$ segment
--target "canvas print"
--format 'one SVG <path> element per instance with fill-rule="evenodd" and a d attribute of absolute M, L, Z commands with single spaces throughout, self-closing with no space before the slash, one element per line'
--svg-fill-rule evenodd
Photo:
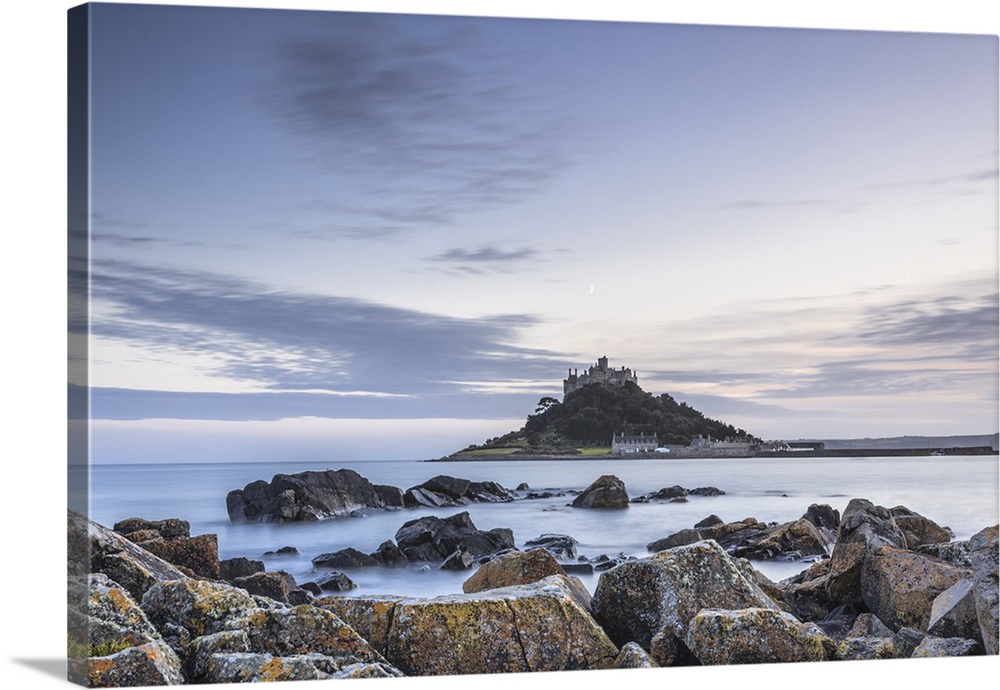
<path fill-rule="evenodd" d="M 885 661 L 998 655 L 998 41 L 995 35 L 775 28 L 419 14 L 91 3 L 69 11 L 69 368 L 68 649 L 70 681 L 94 687 L 503 674 L 649 668 L 667 684 L 675 667 Z"/>

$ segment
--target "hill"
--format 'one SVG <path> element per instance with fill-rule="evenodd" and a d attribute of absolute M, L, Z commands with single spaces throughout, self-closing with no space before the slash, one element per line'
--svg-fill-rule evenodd
<path fill-rule="evenodd" d="M 608 450 L 613 434 L 655 434 L 661 445 L 688 445 L 697 437 L 745 439 L 754 438 L 745 431 L 723 422 L 705 417 L 702 413 L 683 402 L 679 403 L 669 394 L 654 395 L 644 391 L 635 383 L 627 382 L 622 386 L 600 383 L 590 384 L 566 394 L 562 402 L 550 397 L 543 397 L 522 428 L 489 440 L 485 444 L 468 446 L 462 453 L 482 455 L 516 452 L 523 454 L 576 454 L 587 448 Z"/>

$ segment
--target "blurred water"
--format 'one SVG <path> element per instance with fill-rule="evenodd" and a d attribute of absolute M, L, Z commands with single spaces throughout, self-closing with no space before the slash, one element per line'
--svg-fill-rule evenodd
<path fill-rule="evenodd" d="M 467 510 L 478 529 L 512 528 L 517 546 L 544 533 L 568 534 L 578 540 L 580 554 L 591 557 L 603 554 L 649 555 L 645 545 L 715 514 L 727 522 L 753 517 L 766 522 L 796 520 L 813 503 L 828 504 L 842 512 L 851 498 L 862 497 L 887 507 L 903 505 L 951 528 L 961 540 L 998 521 L 998 461 L 995 455 L 898 458 L 779 458 L 510 461 L 435 463 L 408 461 L 348 462 L 326 465 L 288 463 L 99 465 L 91 467 L 90 517 L 106 527 L 133 515 L 155 520 L 174 516 L 190 522 L 192 534 L 217 533 L 221 558 L 240 556 L 261 559 L 264 552 L 290 545 L 299 549 L 301 557 L 265 558 L 269 570 L 285 569 L 303 583 L 323 573 L 312 568 L 313 556 L 351 546 L 370 554 L 405 522 L 429 514 L 443 517 Z M 259 479 L 270 480 L 274 474 L 351 467 L 373 482 L 408 488 L 440 474 L 475 480 L 493 480 L 511 489 L 525 481 L 535 491 L 546 489 L 581 490 L 604 473 L 622 478 L 632 498 L 673 484 L 689 488 L 713 485 L 727 493 L 717 497 L 690 497 L 688 503 L 631 504 L 626 511 L 597 511 L 570 508 L 571 496 L 444 509 L 418 508 L 312 523 L 274 524 L 230 524 L 225 505 L 226 493 Z M 416 566 L 398 569 L 369 568 L 346 571 L 360 588 L 351 592 L 429 596 L 459 592 L 468 574 L 431 569 L 420 572 Z M 802 570 L 808 564 L 756 562 L 756 567 L 773 579 L 781 579 Z M 593 592 L 598 575 L 581 578 Z"/>

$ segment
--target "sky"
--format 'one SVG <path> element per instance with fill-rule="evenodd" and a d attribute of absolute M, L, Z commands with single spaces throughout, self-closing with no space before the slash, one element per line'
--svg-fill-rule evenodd
<path fill-rule="evenodd" d="M 71 343 L 89 342 L 89 380 L 71 380 L 71 402 L 89 385 L 94 462 L 435 458 L 519 427 L 542 395 L 560 397 L 566 370 L 587 368 L 601 356 L 637 372 L 640 384 L 766 439 L 996 433 L 998 426 L 998 73 L 996 34 L 864 31 L 557 19 L 101 4 L 91 5 L 90 327 L 71 334 Z"/>

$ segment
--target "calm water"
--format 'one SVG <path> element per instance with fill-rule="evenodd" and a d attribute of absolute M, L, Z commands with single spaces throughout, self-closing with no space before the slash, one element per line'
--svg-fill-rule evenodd
<path fill-rule="evenodd" d="M 301 557 L 265 559 L 269 570 L 285 569 L 303 583 L 321 575 L 311 566 L 311 557 L 350 546 L 370 554 L 406 521 L 428 514 L 444 517 L 467 509 L 478 529 L 512 528 L 517 546 L 544 533 L 565 533 L 577 539 L 580 555 L 648 555 L 645 545 L 715 514 L 727 522 L 748 518 L 783 522 L 798 519 L 812 503 L 826 503 L 842 511 L 852 497 L 862 497 L 887 507 L 903 505 L 951 528 L 959 540 L 998 522 L 998 461 L 996 456 L 960 456 L 943 458 L 680 459 L 536 461 L 501 461 L 446 463 L 398 461 L 344 463 L 328 465 L 260 464 L 97 465 L 91 469 L 91 518 L 107 527 L 133 515 L 156 520 L 174 516 L 190 522 L 192 534 L 217 533 L 221 558 L 240 556 L 261 559 L 263 553 L 285 546 L 298 547 Z M 633 505 L 623 511 L 594 511 L 569 508 L 572 496 L 444 509 L 410 509 L 314 523 L 288 524 L 230 524 L 224 503 L 228 492 L 259 479 L 270 480 L 274 474 L 348 467 L 374 482 L 409 488 L 441 473 L 472 480 L 493 480 L 511 489 L 525 481 L 534 491 L 549 488 L 580 491 L 602 474 L 614 474 L 624 481 L 632 498 L 668 486 L 716 486 L 727 493 L 718 497 L 691 497 L 686 504 L 654 503 Z M 461 583 L 470 574 L 430 570 L 421 572 L 414 568 L 393 569 L 371 568 L 347 572 L 360 588 L 351 592 L 430 596 L 461 591 Z M 802 570 L 807 563 L 755 563 L 771 579 L 781 579 Z M 592 592 L 598 575 L 582 578 Z"/>

